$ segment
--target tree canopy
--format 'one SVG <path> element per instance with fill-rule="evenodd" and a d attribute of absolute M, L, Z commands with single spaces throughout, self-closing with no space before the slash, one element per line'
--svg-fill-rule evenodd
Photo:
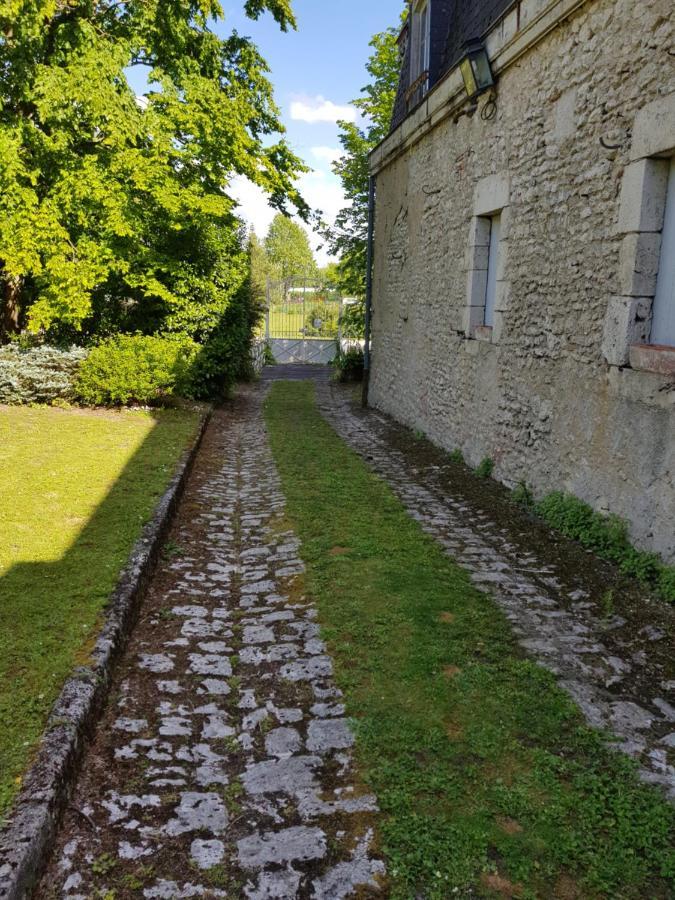
<path fill-rule="evenodd" d="M 314 277 L 316 273 L 316 264 L 307 233 L 301 225 L 282 214 L 277 214 L 271 224 L 265 239 L 265 248 L 272 275 L 286 283 L 295 277 Z"/>
<path fill-rule="evenodd" d="M 277 134 L 283 131 L 264 60 L 250 40 L 234 32 L 220 38 L 211 27 L 224 13 L 216 0 L 0 0 L 0 278 L 4 286 L 5 320 L 21 317 L 31 328 L 183 330 L 196 334 L 211 329 L 247 273 L 244 239 L 227 189 L 233 175 L 243 175 L 262 188 L 277 209 L 307 211 L 295 185 L 296 176 L 306 168 Z M 245 0 L 244 11 L 254 19 L 268 10 L 284 31 L 296 25 L 289 0 Z M 130 68 L 142 66 L 149 84 L 146 95 L 137 99 L 126 76 Z"/>
<path fill-rule="evenodd" d="M 340 177 L 345 195 L 349 202 L 337 215 L 334 227 L 327 232 L 331 252 L 340 257 L 339 267 L 342 290 L 359 298 L 365 296 L 366 253 L 368 214 L 368 155 L 389 132 L 400 72 L 400 62 L 397 44 L 398 29 L 393 27 L 374 36 L 370 43 L 372 53 L 366 66 L 370 80 L 353 102 L 367 123 L 362 127 L 354 123 L 343 121 L 339 123 L 341 131 L 340 140 L 344 153 L 333 165 L 333 170 Z"/>

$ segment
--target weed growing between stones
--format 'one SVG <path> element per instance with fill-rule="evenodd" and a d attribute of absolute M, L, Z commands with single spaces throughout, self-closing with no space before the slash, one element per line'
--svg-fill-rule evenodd
<path fill-rule="evenodd" d="M 475 473 L 478 478 L 490 478 L 494 469 L 494 462 L 490 457 L 485 457 L 476 468 Z"/>
<path fill-rule="evenodd" d="M 514 502 L 528 509 L 533 507 L 535 502 L 533 494 L 526 482 L 520 481 L 512 491 L 512 498 Z"/>
<path fill-rule="evenodd" d="M 122 887 L 132 891 L 140 891 L 150 882 L 154 875 L 154 867 L 150 865 L 145 866 L 141 865 L 134 872 L 123 875 L 121 881 Z"/>
<path fill-rule="evenodd" d="M 578 542 L 599 556 L 618 565 L 621 571 L 653 589 L 660 596 L 671 603 L 675 602 L 675 568 L 666 566 L 657 554 L 637 550 L 629 541 L 627 523 L 617 516 L 603 515 L 575 496 L 561 492 L 552 492 L 536 503 L 533 493 L 525 482 L 520 482 L 511 493 L 513 501 L 532 511 L 546 522 L 553 529 Z"/>
<path fill-rule="evenodd" d="M 165 543 L 162 549 L 162 555 L 164 559 L 170 560 L 176 557 L 182 556 L 184 552 L 180 546 L 174 541 L 170 540 Z"/>
<path fill-rule="evenodd" d="M 627 523 L 617 516 L 599 513 L 575 496 L 559 492 L 553 492 L 534 505 L 534 511 L 552 527 L 566 536 L 578 541 L 585 547 L 600 556 L 617 564 L 622 572 L 633 577 L 656 590 L 662 597 L 675 604 L 675 568 L 664 565 L 657 554 L 638 550 L 630 544 Z"/>
<path fill-rule="evenodd" d="M 614 596 L 614 592 L 611 588 L 602 596 L 602 612 L 605 619 L 609 619 L 614 613 L 615 605 Z"/>
<path fill-rule="evenodd" d="M 117 864 L 117 860 L 109 853 L 102 853 L 92 864 L 92 872 L 98 875 L 106 875 L 113 871 Z"/>
<path fill-rule="evenodd" d="M 637 781 L 634 763 L 610 749 L 608 738 L 586 727 L 578 710 L 549 673 L 522 655 L 501 612 L 412 520 L 384 482 L 369 471 L 324 422 L 314 404 L 311 384 L 287 383 L 274 385 L 265 410 L 272 444 L 287 500 L 287 513 L 302 541 L 307 592 L 316 599 L 325 636 L 336 661 L 336 674 L 357 732 L 357 753 L 369 787 L 376 791 L 383 814 L 381 833 L 394 899 L 422 895 L 432 900 L 487 890 L 488 885 L 509 883 L 523 897 L 554 896 L 559 884 L 576 883 L 583 898 L 667 898 L 675 871 L 672 849 L 673 810 L 658 793 Z M 350 547 L 349 555 L 330 553 L 334 547 Z"/>

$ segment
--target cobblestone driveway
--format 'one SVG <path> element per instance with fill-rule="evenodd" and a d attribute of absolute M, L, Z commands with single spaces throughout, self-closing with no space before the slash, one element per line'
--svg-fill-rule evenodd
<path fill-rule="evenodd" d="M 360 786 L 351 755 L 353 737 L 332 678 L 332 665 L 320 637 L 314 608 L 305 600 L 297 540 L 284 519 L 284 505 L 259 410 L 264 390 L 255 387 L 242 391 L 231 409 L 215 414 L 174 527 L 167 556 L 156 574 L 94 746 L 89 753 L 52 862 L 35 896 L 88 900 L 114 890 L 114 898 L 246 897 L 251 898 L 335 898 L 378 895 L 384 864 L 371 854 L 377 801 Z"/>
<path fill-rule="evenodd" d="M 481 491 L 476 477 L 468 477 L 465 468 L 451 465 L 443 452 L 429 446 L 421 450 L 409 430 L 374 410 L 364 411 L 354 404 L 351 392 L 324 379 L 317 379 L 317 395 L 323 414 L 337 432 L 392 488 L 413 518 L 469 573 L 476 586 L 491 593 L 508 617 L 524 649 L 558 677 L 592 726 L 609 730 L 618 737 L 617 747 L 639 761 L 642 779 L 658 785 L 675 801 L 675 655 L 673 651 L 674 610 L 661 601 L 653 601 L 634 584 L 617 578 L 616 570 L 565 539 L 560 539 L 519 511 L 498 486 L 489 481 Z"/>
<path fill-rule="evenodd" d="M 364 791 L 351 757 L 352 737 L 312 606 L 305 598 L 297 540 L 284 517 L 284 501 L 267 442 L 260 408 L 266 385 L 241 390 L 234 405 L 213 417 L 163 559 L 155 576 L 97 737 L 88 755 L 50 867 L 35 896 L 88 900 L 114 890 L 115 900 L 133 897 L 362 898 L 386 895 L 385 867 L 374 851 L 377 816 L 376 798 Z M 336 430 L 393 489 L 410 512 L 503 608 L 527 651 L 558 675 L 592 724 L 613 729 L 623 750 L 639 758 L 643 777 L 674 793 L 671 755 L 675 741 L 672 658 L 668 634 L 674 617 L 667 609 L 641 600 L 601 615 L 599 596 L 611 571 L 575 548 L 549 539 L 548 549 L 534 539 L 536 526 L 504 527 L 495 508 L 466 497 L 464 483 L 448 483 L 443 454 L 436 450 L 421 458 L 408 431 L 380 414 L 355 408 L 348 392 L 329 383 L 325 372 L 291 367 L 264 377 L 315 378 L 320 409 Z"/>

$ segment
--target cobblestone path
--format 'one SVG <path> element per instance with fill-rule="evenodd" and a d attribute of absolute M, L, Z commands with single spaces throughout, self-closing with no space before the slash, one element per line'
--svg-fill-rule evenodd
<path fill-rule="evenodd" d="M 369 897 L 379 895 L 385 867 L 372 853 L 376 800 L 361 787 L 351 756 L 353 737 L 332 678 L 332 665 L 320 637 L 314 608 L 305 600 L 297 540 L 284 519 L 284 504 L 261 418 L 262 387 L 244 390 L 230 409 L 217 413 L 209 429 L 175 524 L 165 560 L 159 566 L 93 746 L 88 754 L 49 869 L 35 895 L 40 898 L 186 898 L 190 897 L 315 898 Z"/>
<path fill-rule="evenodd" d="M 486 488 L 486 497 L 477 502 L 463 470 L 451 465 L 441 451 L 421 453 L 409 430 L 376 411 L 357 408 L 350 391 L 321 379 L 317 381 L 317 397 L 324 416 L 336 430 L 392 488 L 411 514 L 469 574 L 478 588 L 489 591 L 503 609 L 526 651 L 558 676 L 559 682 L 579 705 L 591 726 L 610 729 L 619 739 L 620 749 L 639 760 L 642 778 L 661 787 L 675 800 L 675 655 L 673 651 L 673 610 L 660 602 L 652 603 L 639 592 L 628 598 L 632 587 L 606 594 L 616 576 L 612 569 L 567 541 L 558 542 L 517 510 L 511 514 L 516 524 L 499 514 L 499 508 L 514 507 L 499 496 L 496 484 Z"/>

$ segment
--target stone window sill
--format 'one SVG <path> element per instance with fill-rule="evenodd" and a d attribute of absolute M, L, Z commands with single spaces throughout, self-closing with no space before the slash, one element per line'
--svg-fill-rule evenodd
<path fill-rule="evenodd" d="M 629 359 L 631 368 L 667 376 L 675 376 L 675 347 L 664 345 L 634 344 L 629 347 Z"/>

